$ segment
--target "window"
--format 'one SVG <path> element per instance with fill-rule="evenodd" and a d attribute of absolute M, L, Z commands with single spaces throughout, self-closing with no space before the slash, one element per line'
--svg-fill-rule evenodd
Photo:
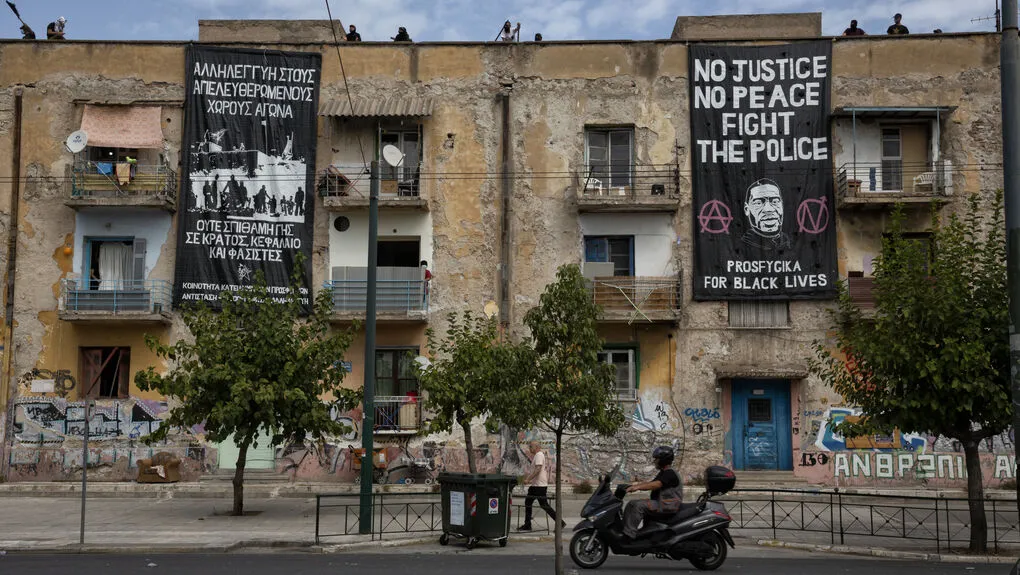
<path fill-rule="evenodd" d="M 901 133 L 899 128 L 882 128 L 882 153 L 881 168 L 882 174 L 881 189 L 887 191 L 903 190 L 903 167 Z"/>
<path fill-rule="evenodd" d="M 115 399 L 128 397 L 130 376 L 130 348 L 124 347 L 82 347 L 80 351 L 80 397 L 98 399 Z"/>
<path fill-rule="evenodd" d="M 130 158 L 138 160 L 139 150 L 135 148 L 96 147 L 95 147 L 90 147 L 87 149 L 88 159 L 94 162 L 121 162 L 126 161 Z"/>
<path fill-rule="evenodd" d="M 398 167 L 389 166 L 386 162 L 381 162 L 381 175 L 383 192 L 414 196 L 418 195 L 418 188 L 421 157 L 421 134 L 417 131 L 396 131 L 392 132 L 383 132 L 380 137 L 380 148 L 389 145 L 396 146 L 404 155 L 403 163 Z"/>
<path fill-rule="evenodd" d="M 747 301 L 728 301 L 728 312 L 729 326 L 733 328 L 785 328 L 789 326 L 789 301 L 771 301 L 749 300 Z"/>
<path fill-rule="evenodd" d="M 620 349 L 618 350 L 604 350 L 598 354 L 598 360 L 613 365 L 616 369 L 616 385 L 618 398 L 625 400 L 634 400 L 637 396 L 636 392 L 637 384 L 635 361 L 635 349 Z"/>
<path fill-rule="evenodd" d="M 598 179 L 602 184 L 614 187 L 624 187 L 632 185 L 633 145 L 633 127 L 622 129 L 586 129 L 586 164 L 588 168 L 586 178 Z"/>
<path fill-rule="evenodd" d="M 585 236 L 585 261 L 596 263 L 613 263 L 614 270 L 613 275 L 619 277 L 634 277 L 634 236 Z"/>
<path fill-rule="evenodd" d="M 420 240 L 418 238 L 412 239 L 391 239 L 387 238 L 378 242 L 377 265 L 381 267 L 407 267 L 418 268 L 420 264 L 419 251 Z"/>
<path fill-rule="evenodd" d="M 119 290 L 138 289 L 144 286 L 145 276 L 146 238 L 109 238 L 95 237 L 86 239 L 85 259 L 82 272 L 83 284 L 89 290 Z"/>
<path fill-rule="evenodd" d="M 772 404 L 770 398 L 752 398 L 747 400 L 748 421 L 752 423 L 768 423 L 772 421 Z"/>
<path fill-rule="evenodd" d="M 934 258 L 934 249 L 931 234 L 927 232 L 910 232 L 901 234 L 904 242 L 917 245 L 924 255 L 925 265 L 926 270 L 930 268 Z M 890 234 L 883 234 L 884 239 L 890 239 Z"/>
<path fill-rule="evenodd" d="M 397 348 L 377 350 L 376 355 L 375 402 L 375 430 L 397 432 L 406 431 L 417 431 L 419 422 L 419 404 L 418 400 L 419 386 L 414 366 L 414 358 L 418 353 L 418 348 Z"/>

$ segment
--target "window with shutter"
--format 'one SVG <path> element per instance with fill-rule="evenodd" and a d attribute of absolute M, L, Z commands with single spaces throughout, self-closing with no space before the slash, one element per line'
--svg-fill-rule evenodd
<path fill-rule="evenodd" d="M 79 393 L 80 398 L 103 399 L 127 398 L 129 394 L 130 368 L 130 348 L 124 347 L 82 347 L 80 351 L 80 370 Z"/>

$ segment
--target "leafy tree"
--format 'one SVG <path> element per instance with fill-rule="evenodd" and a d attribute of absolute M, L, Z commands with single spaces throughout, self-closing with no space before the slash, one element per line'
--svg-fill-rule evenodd
<path fill-rule="evenodd" d="M 353 330 L 333 333 L 328 325 L 333 303 L 329 289 L 318 293 L 311 314 L 303 318 L 300 293 L 302 264 L 298 261 L 287 297 L 273 298 L 262 275 L 236 293 L 221 293 L 222 310 L 217 312 L 202 304 L 186 307 L 181 316 L 195 340 L 181 340 L 169 345 L 160 343 L 157 338 L 147 334 L 146 345 L 170 366 L 164 374 L 151 367 L 135 376 L 141 390 L 155 390 L 178 401 L 164 425 L 148 437 L 149 442 L 165 439 L 171 428 L 189 428 L 203 423 L 208 440 L 222 442 L 232 435 L 240 450 L 233 479 L 233 515 L 243 515 L 243 479 L 248 449 L 255 444 L 261 429 L 270 434 L 275 445 L 287 440 L 302 441 L 309 435 L 317 440 L 348 430 L 329 416 L 332 408 L 345 411 L 357 405 L 361 393 L 340 387 L 346 372 L 337 364 L 353 340 Z"/>
<path fill-rule="evenodd" d="M 970 548 L 974 553 L 987 551 L 987 529 L 979 452 L 980 441 L 1006 431 L 1011 419 L 1005 242 L 1002 221 L 1002 193 L 992 202 L 972 198 L 965 214 L 943 220 L 933 209 L 930 243 L 904 236 L 902 210 L 894 214 L 891 233 L 883 242 L 881 254 L 875 265 L 873 318 L 855 306 L 843 284 L 836 317 L 835 346 L 817 341 L 813 370 L 850 404 L 862 408 L 862 419 L 838 424 L 835 429 L 846 436 L 903 431 L 924 431 L 958 440 L 963 446 L 967 469 L 971 527 Z"/>
<path fill-rule="evenodd" d="M 472 442 L 471 425 L 476 418 L 498 416 L 500 411 L 495 400 L 500 391 L 519 385 L 520 380 L 515 368 L 526 355 L 527 350 L 518 345 L 498 342 L 497 321 L 465 312 L 460 319 L 454 312 L 448 315 L 449 326 L 444 338 L 439 341 L 431 328 L 427 330 L 427 348 L 434 359 L 428 367 L 419 370 L 419 380 L 424 399 L 424 407 L 434 415 L 425 432 L 450 432 L 456 424 L 464 431 L 469 470 L 472 474 L 477 472 L 476 455 Z"/>
<path fill-rule="evenodd" d="M 556 459 L 555 476 L 557 517 L 562 518 L 562 448 L 562 438 L 568 432 L 614 434 L 626 420 L 617 399 L 614 367 L 598 360 L 604 341 L 598 334 L 597 323 L 600 310 L 593 300 L 587 282 L 576 264 L 559 267 L 555 283 L 547 285 L 538 305 L 525 315 L 524 322 L 531 332 L 532 360 L 521 372 L 527 382 L 522 388 L 508 390 L 507 397 L 501 400 L 504 422 L 515 428 L 541 427 L 554 434 Z M 555 573 L 562 573 L 562 522 L 557 520 L 555 530 Z"/>

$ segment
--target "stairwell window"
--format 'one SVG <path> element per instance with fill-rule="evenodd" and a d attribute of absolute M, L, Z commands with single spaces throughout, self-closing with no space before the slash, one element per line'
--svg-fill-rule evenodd
<path fill-rule="evenodd" d="M 734 328 L 788 328 L 790 323 L 788 301 L 775 301 L 748 300 L 744 301 L 728 301 L 728 311 L 729 327 Z"/>
<path fill-rule="evenodd" d="M 129 394 L 130 368 L 130 347 L 83 347 L 79 349 L 80 370 L 79 397 L 95 399 L 118 399 L 127 398 Z"/>
<path fill-rule="evenodd" d="M 585 180 L 596 179 L 602 186 L 613 187 L 628 187 L 632 185 L 633 151 L 634 132 L 633 128 L 585 128 L 585 163 L 587 168 L 585 176 Z"/>
<path fill-rule="evenodd" d="M 636 354 L 634 349 L 607 349 L 598 354 L 599 361 L 613 365 L 616 370 L 615 379 L 618 399 L 626 401 L 632 401 L 637 399 L 637 383 L 635 359 Z"/>

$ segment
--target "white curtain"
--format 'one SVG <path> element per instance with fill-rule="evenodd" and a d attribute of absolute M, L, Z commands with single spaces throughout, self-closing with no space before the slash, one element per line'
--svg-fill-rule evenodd
<path fill-rule="evenodd" d="M 100 281 L 99 290 L 109 290 L 124 289 L 123 281 L 132 278 L 132 246 L 118 242 L 101 242 L 99 248 L 99 267 L 98 272 Z"/>

